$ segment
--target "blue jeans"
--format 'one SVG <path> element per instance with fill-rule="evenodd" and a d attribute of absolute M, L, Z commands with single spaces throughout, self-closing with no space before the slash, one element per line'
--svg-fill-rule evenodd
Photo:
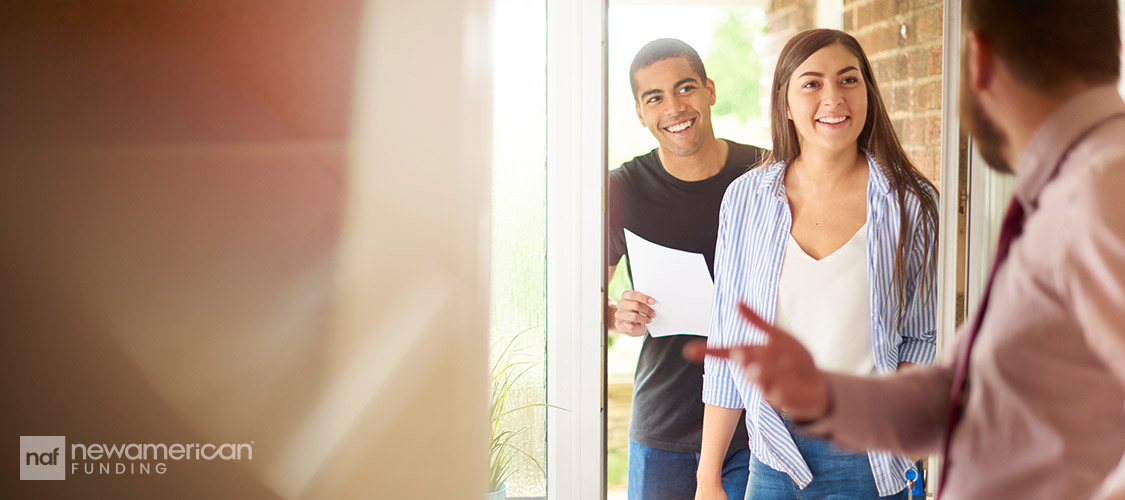
<path fill-rule="evenodd" d="M 700 457 L 698 453 L 668 451 L 649 447 L 629 439 L 628 500 L 690 500 L 694 498 L 696 487 L 696 472 Z M 722 483 L 729 500 L 741 500 L 745 498 L 750 454 L 748 449 L 730 450 L 724 460 L 722 472 Z"/>
<path fill-rule="evenodd" d="M 786 473 L 774 470 L 752 457 L 750 467 L 750 475 L 747 497 L 757 500 L 907 500 L 908 492 L 905 488 L 897 494 L 884 497 L 879 496 L 866 452 L 855 453 L 834 448 L 827 441 L 800 435 L 790 430 L 797 447 L 813 474 L 813 481 L 802 491 Z"/>

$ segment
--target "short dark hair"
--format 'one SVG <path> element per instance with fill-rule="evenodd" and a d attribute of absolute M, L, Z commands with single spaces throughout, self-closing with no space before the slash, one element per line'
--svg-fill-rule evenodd
<path fill-rule="evenodd" d="M 703 62 L 697 52 L 691 46 L 680 40 L 669 38 L 661 38 L 649 42 L 638 51 L 630 66 L 630 83 L 633 95 L 636 100 L 638 88 L 635 76 L 637 72 L 661 60 L 680 57 L 687 59 L 691 67 L 701 78 L 701 83 L 706 83 L 707 77 Z"/>
<path fill-rule="evenodd" d="M 1120 72 L 1118 0 L 968 0 L 965 17 L 967 30 L 975 32 L 990 43 L 997 55 L 1016 76 L 1038 91 L 1051 92 L 1074 80 L 1094 85 L 1111 83 L 1117 80 Z"/>

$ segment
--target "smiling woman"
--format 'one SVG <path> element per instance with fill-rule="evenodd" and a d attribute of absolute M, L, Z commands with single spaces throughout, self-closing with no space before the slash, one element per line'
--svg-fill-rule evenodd
<path fill-rule="evenodd" d="M 807 155 L 816 151 L 838 151 L 842 149 L 855 150 L 858 137 L 866 124 L 867 112 L 866 85 L 858 68 L 859 63 L 855 55 L 840 45 L 831 45 L 813 54 L 800 65 L 789 80 L 786 95 L 788 110 L 787 116 L 797 131 L 801 151 Z"/>
<path fill-rule="evenodd" d="M 892 372 L 906 364 L 932 362 L 935 354 L 934 291 L 936 220 L 936 191 L 907 158 L 894 133 L 865 53 L 853 37 L 838 30 L 803 31 L 788 41 L 781 52 L 773 79 L 771 109 L 773 149 L 766 164 L 732 183 L 722 205 L 715 265 L 716 293 L 708 342 L 712 347 L 764 343 L 763 334 L 740 319 L 733 306 L 746 302 L 769 322 L 789 331 L 807 346 L 817 364 L 860 375 Z M 859 453 L 841 452 L 814 438 L 794 439 L 790 417 L 765 403 L 763 381 L 748 379 L 739 367 L 708 357 L 702 397 L 707 404 L 703 438 L 726 435 L 738 421 L 730 417 L 745 407 L 753 454 L 749 494 L 752 498 L 787 500 L 795 482 L 810 499 L 847 491 L 855 498 L 907 498 L 905 472 L 912 468 L 910 459 L 879 452 Z"/>

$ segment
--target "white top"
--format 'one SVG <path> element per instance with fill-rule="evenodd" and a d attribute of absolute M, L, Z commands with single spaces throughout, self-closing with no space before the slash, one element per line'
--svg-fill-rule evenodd
<path fill-rule="evenodd" d="M 874 372 L 873 347 L 871 337 L 866 248 L 866 222 L 848 242 L 831 254 L 819 260 L 808 256 L 792 237 L 788 237 L 778 285 L 775 324 L 791 333 L 809 349 L 818 367 L 827 370 L 859 375 L 868 375 Z"/>

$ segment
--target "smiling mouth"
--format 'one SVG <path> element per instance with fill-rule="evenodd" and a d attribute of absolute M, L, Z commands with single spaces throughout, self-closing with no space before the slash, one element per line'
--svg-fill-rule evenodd
<path fill-rule="evenodd" d="M 841 123 L 849 118 L 846 116 L 838 116 L 834 117 L 824 117 L 817 120 L 818 122 L 833 125 Z"/>
<path fill-rule="evenodd" d="M 693 119 L 682 122 L 680 122 L 664 128 L 667 131 L 673 133 L 678 133 L 683 131 L 691 127 L 694 123 L 696 119 Z"/>

